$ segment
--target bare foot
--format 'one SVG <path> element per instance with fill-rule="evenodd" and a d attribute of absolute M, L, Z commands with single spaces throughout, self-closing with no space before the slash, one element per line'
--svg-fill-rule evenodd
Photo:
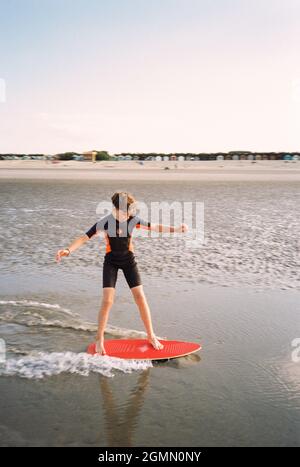
<path fill-rule="evenodd" d="M 106 355 L 105 347 L 104 346 L 104 342 L 99 340 L 97 340 L 96 343 L 96 348 L 95 346 L 96 353 L 98 353 L 102 355 Z"/>
<path fill-rule="evenodd" d="M 148 341 L 151 343 L 155 350 L 159 350 L 163 349 L 164 345 L 160 343 L 156 336 L 150 336 L 149 338 L 148 336 Z"/>

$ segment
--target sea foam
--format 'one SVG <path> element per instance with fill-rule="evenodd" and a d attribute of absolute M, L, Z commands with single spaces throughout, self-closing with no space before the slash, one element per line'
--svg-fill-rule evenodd
<path fill-rule="evenodd" d="M 88 376 L 91 373 L 97 373 L 109 377 L 115 376 L 115 371 L 119 371 L 125 373 L 129 373 L 140 370 L 145 370 L 153 366 L 150 360 L 130 360 L 107 356 L 95 355 L 90 355 L 86 353 L 60 352 L 54 352 L 50 353 L 42 352 L 32 352 L 31 354 L 21 358 L 15 358 L 7 359 L 4 363 L 0 365 L 0 376 L 17 376 L 30 379 L 40 379 L 64 373 L 76 374 L 84 376 Z"/>

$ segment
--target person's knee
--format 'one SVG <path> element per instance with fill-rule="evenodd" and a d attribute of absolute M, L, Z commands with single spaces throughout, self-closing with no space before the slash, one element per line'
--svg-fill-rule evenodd
<path fill-rule="evenodd" d="M 107 296 L 102 298 L 102 307 L 110 308 L 113 305 L 114 301 L 114 297 L 112 296 Z"/>
<path fill-rule="evenodd" d="M 132 291 L 134 298 L 137 302 L 143 301 L 145 298 L 144 292 L 142 288 L 140 287 L 132 289 Z"/>

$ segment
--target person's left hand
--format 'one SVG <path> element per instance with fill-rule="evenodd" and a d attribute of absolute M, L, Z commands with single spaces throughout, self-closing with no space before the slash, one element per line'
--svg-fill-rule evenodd
<path fill-rule="evenodd" d="M 188 228 L 187 224 L 182 224 L 175 230 L 180 233 L 184 233 L 188 231 Z"/>

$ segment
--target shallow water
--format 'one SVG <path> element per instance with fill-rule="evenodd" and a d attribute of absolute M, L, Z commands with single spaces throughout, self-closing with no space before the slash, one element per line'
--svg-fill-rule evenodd
<path fill-rule="evenodd" d="M 156 183 L 60 182 L 10 181 L 1 182 L 0 228 L 1 256 L 0 337 L 6 341 L 7 361 L 0 368 L 1 405 L 0 440 L 1 445 L 138 445 L 142 446 L 261 445 L 299 445 L 300 373 L 299 364 L 292 361 L 292 341 L 299 336 L 299 185 L 295 183 L 214 183 Z M 88 343 L 94 339 L 101 288 L 101 264 L 104 250 L 96 239 L 58 265 L 53 260 L 56 250 L 87 230 L 97 219 L 95 212 L 98 202 L 108 198 L 115 189 L 129 189 L 144 201 L 205 201 L 205 244 L 197 247 L 183 239 L 136 238 L 135 247 L 152 313 L 156 333 L 161 337 L 202 342 L 203 350 L 197 354 L 167 362 L 140 362 L 87 356 L 84 351 Z M 107 338 L 144 337 L 144 329 L 124 279 L 119 275 L 116 302 L 110 316 Z M 36 420 L 36 428 L 28 423 L 28 418 Z"/>
<path fill-rule="evenodd" d="M 225 286 L 240 284 L 258 287 L 300 288 L 299 260 L 300 216 L 300 191 L 298 182 L 254 182 L 248 183 L 226 182 L 164 182 L 163 186 L 152 182 L 117 184 L 110 182 L 62 182 L 40 181 L 1 182 L 0 238 L 3 248 L 1 259 L 1 270 L 12 272 L 28 271 L 28 265 L 34 272 L 43 271 L 57 275 L 58 271 L 53 261 L 53 254 L 57 246 L 64 245 L 76 236 L 82 234 L 98 219 L 96 208 L 99 202 L 110 199 L 111 192 L 119 188 L 130 189 L 141 200 L 147 203 L 163 200 L 168 202 L 181 201 L 204 201 L 205 217 L 205 245 L 191 243 L 189 236 L 192 232 L 183 238 L 139 238 L 136 242 L 136 251 L 142 255 L 142 267 L 146 275 L 159 278 L 163 275 L 175 278 L 179 277 Z M 60 272 L 72 270 L 94 278 L 98 272 L 97 266 L 102 258 L 94 254 L 99 247 L 99 241 L 95 240 L 71 258 L 72 262 L 60 265 Z M 102 244 L 101 256 L 104 248 Z"/>

